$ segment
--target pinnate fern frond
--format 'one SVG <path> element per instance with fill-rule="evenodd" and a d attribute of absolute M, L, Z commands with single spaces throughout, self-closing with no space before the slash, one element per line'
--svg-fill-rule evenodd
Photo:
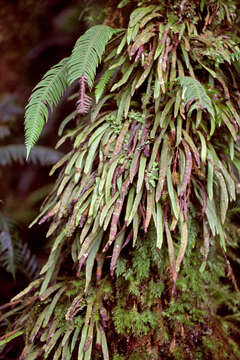
<path fill-rule="evenodd" d="M 0 266 L 7 271 L 7 272 L 12 274 L 13 278 L 15 278 L 16 272 L 15 251 L 12 241 L 10 233 L 8 230 L 8 228 L 4 227 L 4 228 L 0 234 Z"/>
<path fill-rule="evenodd" d="M 17 270 L 18 270 L 24 274 L 29 280 L 33 280 L 37 278 L 39 275 L 39 269 L 38 262 L 36 256 L 32 253 L 27 244 L 27 243 L 19 239 L 18 243 L 16 245 Z"/>
<path fill-rule="evenodd" d="M 183 89 L 183 97 L 185 105 L 189 103 L 194 101 L 194 103 L 191 107 L 191 112 L 195 109 L 207 109 L 209 113 L 213 116 L 214 116 L 214 111 L 210 97 L 207 94 L 204 88 L 199 81 L 191 77 L 183 76 L 182 76 L 178 78 L 178 80 Z"/>
<path fill-rule="evenodd" d="M 96 70 L 101 60 L 107 44 L 113 35 L 117 30 L 105 25 L 96 25 L 91 28 L 84 33 L 77 41 L 73 49 L 72 54 L 69 61 L 69 68 L 68 81 L 70 86 L 74 81 L 84 77 L 86 80 L 90 89 L 92 88 L 96 74 Z"/>
<path fill-rule="evenodd" d="M 68 58 L 65 58 L 56 65 L 51 68 L 44 76 L 34 89 L 28 104 L 26 108 L 25 119 L 25 142 L 27 150 L 27 158 L 29 155 L 30 151 L 38 139 L 40 135 L 43 128 L 44 124 L 48 119 L 49 114 L 49 110 L 52 111 L 54 106 L 58 104 L 67 86 L 67 70 Z"/>
<path fill-rule="evenodd" d="M 32 150 L 28 158 L 27 162 L 30 162 L 34 164 L 39 164 L 43 166 L 49 166 L 55 164 L 59 160 L 62 155 L 62 153 L 52 149 L 42 146 L 35 146 Z M 15 162 L 22 164 L 26 161 L 26 151 L 25 146 L 20 144 L 15 144 L 17 145 L 12 145 L 0 146 L 0 166 L 12 165 Z"/>
<path fill-rule="evenodd" d="M 13 276 L 14 280 L 18 270 L 31 280 L 35 279 L 39 274 L 39 269 L 37 260 L 35 255 L 33 255 L 27 244 L 23 240 L 19 238 L 17 230 L 13 229 L 9 221 L 4 215 L 5 214 L 0 213 L 0 267 L 1 267 Z"/>

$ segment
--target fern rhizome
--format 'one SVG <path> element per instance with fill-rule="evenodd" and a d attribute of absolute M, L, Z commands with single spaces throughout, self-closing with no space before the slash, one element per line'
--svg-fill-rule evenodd
<path fill-rule="evenodd" d="M 239 290 L 230 261 L 237 261 L 233 249 L 239 246 L 239 236 L 228 215 L 229 204 L 236 199 L 236 173 L 239 168 L 240 156 L 238 138 L 240 119 L 239 84 L 239 40 L 236 30 L 240 13 L 237 1 L 230 2 L 205 0 L 187 1 L 134 1 L 122 0 L 115 15 L 107 24 L 119 23 L 119 29 L 105 25 L 94 26 L 79 38 L 70 56 L 49 70 L 33 91 L 25 114 L 26 142 L 28 156 L 54 106 L 58 104 L 66 88 L 76 84 L 79 91 L 70 98 L 77 99 L 76 108 L 60 125 L 58 147 L 68 140 L 73 148 L 53 168 L 51 172 L 61 169 L 54 188 L 42 206 L 41 213 L 34 223 L 51 222 L 47 235 L 50 239 L 51 251 L 47 262 L 41 270 L 42 275 L 1 309 L 12 308 L 1 315 L 3 333 L 0 344 L 6 352 L 9 342 L 20 336 L 24 336 L 25 344 L 19 351 L 21 359 L 85 359 L 239 359 Z M 234 237 L 228 232 L 230 226 L 234 228 Z M 125 28 L 126 13 L 130 14 Z"/>

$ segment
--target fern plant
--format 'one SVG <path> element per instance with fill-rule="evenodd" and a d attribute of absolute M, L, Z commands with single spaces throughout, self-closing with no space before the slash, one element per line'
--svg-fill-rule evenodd
<path fill-rule="evenodd" d="M 59 140 L 58 147 L 66 141 L 71 141 L 72 149 L 53 168 L 51 173 L 61 167 L 61 172 L 54 188 L 46 200 L 35 223 L 52 220 L 46 237 L 50 237 L 51 250 L 48 260 L 41 271 L 42 277 L 31 284 L 8 305 L 16 305 L 15 310 L 2 315 L 2 320 L 12 316 L 16 320 L 12 331 L 17 336 L 22 335 L 24 319 L 35 320 L 34 330 L 25 332 L 26 344 L 21 354 L 22 359 L 36 359 L 40 357 L 52 359 L 97 359 L 100 355 L 106 360 L 115 352 L 114 358 L 157 358 L 163 355 L 167 358 L 216 358 L 218 352 L 231 359 L 239 359 L 239 347 L 236 340 L 238 331 L 239 313 L 237 302 L 239 292 L 228 255 L 233 243 L 226 230 L 226 219 L 230 202 L 236 200 L 236 180 L 232 163 L 238 168 L 239 158 L 238 133 L 240 124 L 237 73 L 235 64 L 238 42 L 234 24 L 238 9 L 234 1 L 228 6 L 220 0 L 215 6 L 211 1 L 175 1 L 170 4 L 157 1 L 152 4 L 134 2 L 127 29 L 116 31 L 104 25 L 92 28 L 79 38 L 69 59 L 63 61 L 66 71 L 56 90 L 51 84 L 61 66 L 53 67 L 37 86 L 30 99 L 25 119 L 28 155 L 48 117 L 48 108 L 56 104 L 66 84 L 70 85 L 75 81 L 79 82 L 77 109 L 64 120 L 61 130 L 76 117 L 78 122 Z M 94 93 L 86 94 L 87 86 L 91 92 L 100 59 L 102 63 L 102 74 L 95 89 L 96 102 L 90 100 Z M 233 284 L 233 289 L 226 287 L 220 291 L 224 265 L 229 269 L 227 275 Z M 65 276 L 71 257 L 75 274 L 79 280 Z M 222 305 L 228 308 L 230 318 L 223 319 L 219 314 Z M 2 336 L 3 346 L 12 339 L 12 332 Z M 188 333 L 197 338 L 195 346 L 188 339 Z M 19 301 L 24 311 L 22 316 L 17 317 Z M 230 36 L 223 24 L 230 28 L 235 36 Z M 130 2 L 123 1 L 119 3 L 119 10 Z M 28 314 L 29 303 L 33 306 L 32 315 Z M 122 336 L 123 350 L 118 340 L 118 334 Z M 78 291 L 71 293 L 76 280 Z M 239 240 L 235 238 L 233 246 L 239 246 Z M 234 335 L 230 338 L 226 333 L 230 329 Z M 80 117 L 88 111 L 90 116 Z M 66 290 L 71 291 L 68 299 Z M 105 329 L 111 329 L 107 335 Z M 43 99 L 44 90 L 47 98 Z"/>
<path fill-rule="evenodd" d="M 15 280 L 16 276 L 16 273 L 19 272 L 23 273 L 29 280 L 33 280 L 34 278 L 38 277 L 39 273 L 39 268 L 37 260 L 35 255 L 33 255 L 31 251 L 23 240 L 19 238 L 18 232 L 15 226 L 8 221 L 3 213 L 0 213 L 0 267 L 7 271 L 12 275 Z"/>
<path fill-rule="evenodd" d="M 79 97 L 77 109 L 80 114 L 86 113 L 90 106 L 90 100 L 86 93 L 86 84 L 91 89 L 93 85 L 97 67 L 102 57 L 106 45 L 116 30 L 104 25 L 97 25 L 91 28 L 83 35 L 79 39 L 76 44 L 70 57 L 62 60 L 56 65 L 51 68 L 35 88 L 26 109 L 25 118 L 25 128 L 26 138 L 27 158 L 31 149 L 38 139 L 44 126 L 45 121 L 47 121 L 49 112 L 53 110 L 53 106 L 58 104 L 67 87 L 71 85 L 74 81 L 78 80 L 80 85 Z"/>

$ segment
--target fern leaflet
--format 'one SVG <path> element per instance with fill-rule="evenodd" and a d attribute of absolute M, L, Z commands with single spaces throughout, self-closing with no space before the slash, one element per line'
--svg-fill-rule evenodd
<path fill-rule="evenodd" d="M 28 104 L 26 108 L 25 119 L 25 142 L 27 150 L 27 159 L 29 155 L 32 148 L 38 139 L 44 126 L 44 122 L 48 120 L 49 112 L 53 110 L 54 105 L 57 105 L 62 97 L 67 86 L 67 70 L 68 58 L 65 58 L 56 65 L 51 68 L 44 76 L 34 89 Z"/>
<path fill-rule="evenodd" d="M 195 101 L 195 102 L 191 107 L 191 111 L 198 108 L 203 109 L 207 109 L 210 114 L 214 117 L 214 111 L 210 97 L 207 94 L 204 88 L 199 81 L 191 77 L 184 76 L 180 76 L 178 79 L 180 83 L 180 84 L 183 88 L 183 97 L 185 105 L 190 102 Z"/>
<path fill-rule="evenodd" d="M 86 79 L 89 87 L 91 89 L 93 85 L 96 73 L 96 70 L 100 62 L 106 46 L 108 42 L 116 31 L 110 27 L 105 25 L 96 25 L 85 32 L 77 41 L 72 52 L 69 62 L 69 73 L 68 77 L 69 85 L 71 85 L 74 81 L 83 77 Z"/>

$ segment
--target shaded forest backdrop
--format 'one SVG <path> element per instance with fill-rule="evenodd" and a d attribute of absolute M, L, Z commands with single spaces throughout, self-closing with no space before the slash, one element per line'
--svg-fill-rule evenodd
<path fill-rule="evenodd" d="M 0 11 L 0 44 L 2 51 L 0 62 L 0 202 L 0 306 L 1 312 L 0 359 L 115 359 L 239 359 L 240 318 L 239 267 L 239 183 L 240 155 L 239 148 L 240 104 L 240 9 L 237 1 L 118 1 L 65 1 L 61 0 L 23 1 L 4 1 Z M 51 67 L 39 88 L 35 88 L 25 118 L 26 140 L 29 156 L 27 161 L 24 145 L 24 108 L 34 88 Z M 36 115 L 35 102 L 39 101 L 39 129 L 28 121 Z M 41 216 L 28 228 L 36 216 L 43 201 Z M 47 121 L 39 140 L 35 145 L 41 131 L 42 117 Z M 61 139 L 57 150 L 53 149 L 58 135 Z M 45 89 L 51 86 L 51 76 L 56 78 L 49 93 Z M 57 103 L 57 108 L 48 114 L 48 110 Z M 40 98 L 40 87 L 47 96 Z M 16 295 L 32 281 L 26 291 Z"/>
<path fill-rule="evenodd" d="M 44 263 L 46 254 L 44 249 L 46 227 L 28 229 L 29 224 L 39 212 L 39 207 L 44 198 L 49 192 L 54 182 L 54 177 L 48 178 L 50 166 L 57 161 L 66 149 L 58 152 L 54 152 L 59 121 L 67 115 L 70 105 L 65 104 L 56 111 L 45 129 L 39 144 L 53 150 L 47 153 L 39 151 L 28 164 L 25 160 L 24 137 L 24 108 L 33 88 L 37 84 L 48 69 L 64 57 L 70 54 L 73 46 L 78 37 L 90 26 L 98 22 L 102 22 L 105 15 L 104 2 L 78 1 L 59 1 L 54 0 L 37 2 L 33 1 L 6 1 L 1 4 L 0 16 L 1 46 L 0 73 L 1 82 L 0 87 L 0 100 L 1 120 L 0 124 L 1 180 L 0 198 L 1 202 L 1 214 L 12 222 L 13 227 L 23 241 L 37 258 L 40 267 Z M 15 282 L 11 276 L 1 268 L 1 303 L 7 302 L 19 289 L 23 288 L 29 279 L 17 272 Z M 21 147 L 8 147 L 15 144 L 21 145 Z"/>

